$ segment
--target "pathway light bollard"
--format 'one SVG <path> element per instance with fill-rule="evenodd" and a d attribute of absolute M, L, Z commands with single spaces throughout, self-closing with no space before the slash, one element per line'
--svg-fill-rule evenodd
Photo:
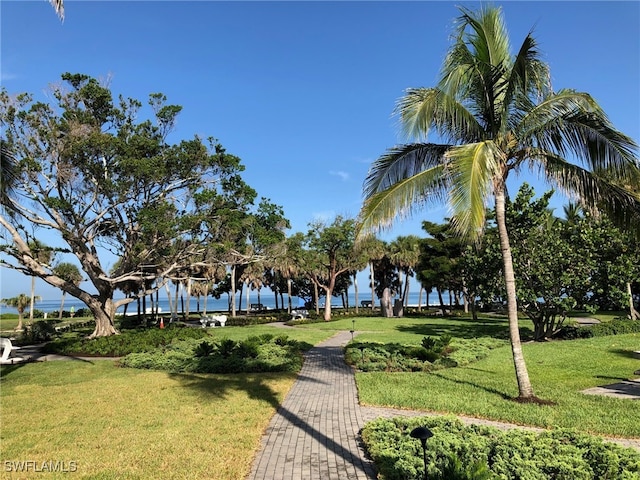
<path fill-rule="evenodd" d="M 426 449 L 426 445 L 427 439 L 432 437 L 433 433 L 429 429 L 425 427 L 417 427 L 410 432 L 410 436 L 413 438 L 420 439 L 422 447 L 423 452 L 424 472 L 424 480 L 427 480 L 427 468 Z"/>

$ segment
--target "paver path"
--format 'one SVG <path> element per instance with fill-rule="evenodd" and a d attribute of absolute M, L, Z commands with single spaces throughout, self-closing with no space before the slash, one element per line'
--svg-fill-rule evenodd
<path fill-rule="evenodd" d="M 342 348 L 351 338 L 350 332 L 342 332 L 313 348 L 307 353 L 303 367 L 296 382 L 272 419 L 262 440 L 262 447 L 254 461 L 250 479 L 271 480 L 327 480 L 376 479 L 375 470 L 372 463 L 367 459 L 358 439 L 358 433 L 364 423 L 358 400 L 354 376 L 351 369 L 344 361 Z"/>
<path fill-rule="evenodd" d="M 359 431 L 367 421 L 380 417 L 407 416 L 428 416 L 427 412 L 361 406 L 358 401 L 356 385 L 352 369 L 344 362 L 343 347 L 351 338 L 350 332 L 341 332 L 310 350 L 297 380 L 272 419 L 262 439 L 261 449 L 254 460 L 249 480 L 327 480 L 376 479 L 374 464 L 367 458 L 359 439 Z M 458 416 L 464 423 L 485 424 L 504 429 L 515 428 L 528 428 L 467 417 Z M 609 439 L 625 446 L 640 449 L 640 439 Z"/>

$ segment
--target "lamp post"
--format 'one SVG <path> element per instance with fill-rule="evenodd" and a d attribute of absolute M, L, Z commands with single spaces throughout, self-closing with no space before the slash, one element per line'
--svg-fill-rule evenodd
<path fill-rule="evenodd" d="M 355 326 L 355 319 L 352 319 L 352 329 L 350 331 L 352 338 L 352 342 L 354 338 Z"/>
<path fill-rule="evenodd" d="M 424 473 L 424 480 L 427 480 L 427 468 L 426 449 L 426 445 L 427 439 L 432 437 L 433 433 L 429 429 L 425 427 L 417 427 L 410 432 L 410 436 L 413 438 L 420 439 L 423 451 Z"/>

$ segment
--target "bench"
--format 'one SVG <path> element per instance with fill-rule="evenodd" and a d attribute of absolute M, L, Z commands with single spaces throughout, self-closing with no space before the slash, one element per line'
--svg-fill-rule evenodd
<path fill-rule="evenodd" d="M 12 351 L 20 348 L 21 347 L 13 346 L 11 340 L 7 338 L 0 338 L 0 348 L 2 349 L 2 353 L 0 357 L 0 364 L 11 364 L 20 362 L 24 361 L 24 358 L 18 357 L 10 357 Z"/>
<path fill-rule="evenodd" d="M 292 319 L 293 320 L 304 319 L 308 318 L 309 312 L 305 309 L 297 309 L 291 311 Z"/>
<path fill-rule="evenodd" d="M 202 328 L 211 327 L 215 327 L 217 326 L 224 327 L 226 323 L 227 319 L 227 315 L 211 315 L 209 316 L 205 316 L 201 317 L 200 322 L 202 324 Z"/>
<path fill-rule="evenodd" d="M 261 312 L 265 310 L 267 310 L 266 309 L 263 304 L 259 303 L 254 303 L 250 304 L 250 311 L 253 312 Z"/>
<path fill-rule="evenodd" d="M 362 307 L 367 308 L 371 308 L 373 304 L 371 300 L 364 300 L 360 302 Z"/>

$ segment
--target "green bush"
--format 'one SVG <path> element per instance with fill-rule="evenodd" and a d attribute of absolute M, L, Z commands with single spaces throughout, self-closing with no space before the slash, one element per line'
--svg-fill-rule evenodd
<path fill-rule="evenodd" d="M 613 320 L 590 326 L 579 327 L 571 325 L 563 327 L 556 336 L 557 338 L 570 340 L 575 339 L 588 338 L 613 335 L 633 333 L 640 333 L 640 320 L 633 320 L 622 318 L 617 318 Z"/>
<path fill-rule="evenodd" d="M 424 470 L 421 443 L 408 435 L 417 426 L 425 426 L 432 431 L 433 437 L 428 440 L 427 449 L 428 478 L 465 479 L 494 478 L 544 480 L 552 478 L 558 480 L 629 479 L 640 478 L 640 454 L 635 450 L 604 442 L 601 438 L 562 429 L 537 433 L 519 429 L 504 431 L 488 426 L 465 426 L 458 419 L 446 417 L 433 417 L 411 418 L 402 417 L 393 419 L 379 419 L 366 424 L 362 432 L 363 441 L 381 476 L 386 480 L 415 480 L 423 478 Z"/>
<path fill-rule="evenodd" d="M 170 328 L 162 329 L 154 328 L 150 329 L 126 331 L 120 334 L 92 339 L 82 338 L 75 336 L 69 336 L 54 340 L 43 347 L 45 352 L 64 355 L 87 356 L 104 356 L 113 357 L 122 356 L 132 353 L 148 352 L 160 347 L 168 345 L 172 342 L 188 339 L 201 339 L 208 336 L 206 330 L 197 328 Z"/>
<path fill-rule="evenodd" d="M 308 344 L 291 340 L 282 336 L 264 335 L 260 337 L 254 336 L 240 342 L 228 339 L 224 339 L 214 344 L 208 342 L 191 339 L 175 342 L 163 348 L 158 348 L 150 352 L 129 354 L 119 361 L 122 367 L 161 370 L 176 372 L 217 373 L 284 372 L 296 372 L 302 367 L 303 359 L 301 352 L 310 348 Z"/>
<path fill-rule="evenodd" d="M 437 369 L 468 365 L 486 356 L 490 350 L 507 344 L 506 340 L 500 340 L 488 337 L 472 339 L 453 339 L 449 336 L 444 336 L 439 339 L 424 336 L 421 346 L 392 343 L 387 344 L 360 342 L 352 342 L 347 345 L 345 352 L 345 358 L 347 363 L 364 372 L 384 371 L 393 372 L 431 371 Z"/>

